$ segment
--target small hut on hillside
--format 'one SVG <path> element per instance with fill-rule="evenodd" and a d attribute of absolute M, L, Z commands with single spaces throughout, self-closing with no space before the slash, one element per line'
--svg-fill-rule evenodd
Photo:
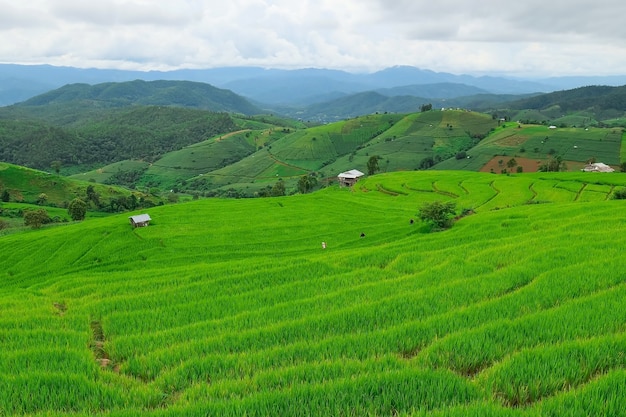
<path fill-rule="evenodd" d="M 148 226 L 150 221 L 152 220 L 148 214 L 138 214 L 140 215 L 129 216 L 130 223 L 134 228 L 139 227 L 144 227 Z"/>
<path fill-rule="evenodd" d="M 355 169 L 341 173 L 337 176 L 340 186 L 353 186 L 357 182 L 359 178 L 365 175 L 365 174 Z"/>
<path fill-rule="evenodd" d="M 583 169 L 583 171 L 588 172 L 614 172 L 613 168 L 603 163 L 591 163 L 586 165 Z"/>

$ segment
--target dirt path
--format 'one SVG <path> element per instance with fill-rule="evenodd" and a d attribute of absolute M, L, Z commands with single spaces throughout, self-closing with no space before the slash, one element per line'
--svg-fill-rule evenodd
<path fill-rule="evenodd" d="M 224 139 L 226 139 L 237 134 L 238 134 L 251 131 L 251 129 L 245 129 L 237 131 L 236 131 L 225 134 L 216 139 L 216 142 L 218 142 Z"/>

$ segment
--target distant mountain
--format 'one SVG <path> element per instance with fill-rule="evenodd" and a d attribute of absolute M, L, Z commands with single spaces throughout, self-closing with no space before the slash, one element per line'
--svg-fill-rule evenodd
<path fill-rule="evenodd" d="M 288 116 L 309 121 L 330 122 L 365 115 L 376 113 L 407 113 L 419 111 L 421 105 L 429 103 L 428 99 L 411 96 L 396 96 L 392 97 L 384 95 L 374 91 L 368 91 L 349 95 L 325 102 L 311 105 L 291 112 Z"/>
<path fill-rule="evenodd" d="M 604 111 L 611 110 L 623 113 L 626 112 L 626 85 L 621 87 L 601 86 L 592 86 L 560 91 L 539 95 L 509 103 L 509 107 L 513 109 L 526 109 L 543 110 L 557 105 L 564 112 L 586 110 Z"/>
<path fill-rule="evenodd" d="M 342 94 L 346 95 L 367 91 L 375 91 L 405 86 L 434 84 L 442 86 L 448 83 L 470 86 L 491 94 L 524 94 L 553 91 L 590 85 L 626 85 L 626 76 L 596 77 L 556 77 L 541 79 L 518 79 L 509 77 L 460 75 L 433 71 L 407 66 L 396 66 L 372 73 L 352 73 L 344 71 L 312 68 L 293 70 L 269 69 L 254 67 L 228 67 L 205 69 L 187 69 L 171 71 L 136 71 L 58 67 L 47 65 L 28 65 L 0 64 L 0 106 L 12 104 L 68 84 L 82 83 L 91 85 L 112 82 L 170 80 L 181 80 L 207 83 L 219 88 L 225 88 L 256 102 L 274 105 L 282 104 L 302 106 L 319 102 L 321 96 Z M 434 91 L 430 97 L 442 97 L 442 92 Z"/>
<path fill-rule="evenodd" d="M 480 88 L 464 84 L 452 83 L 436 83 L 432 84 L 411 85 L 388 88 L 378 89 L 375 91 L 387 96 L 403 96 L 408 95 L 418 97 L 424 97 L 441 99 L 444 98 L 452 98 L 468 96 L 480 94 L 488 94 L 488 91 Z"/>
<path fill-rule="evenodd" d="M 178 106 L 222 112 L 239 113 L 249 115 L 263 112 L 244 98 L 228 90 L 220 89 L 204 83 L 185 81 L 148 81 L 136 80 L 127 82 L 115 83 L 105 83 L 93 85 L 83 84 L 71 84 L 31 98 L 17 105 L 19 107 L 67 104 L 79 102 L 97 107 L 121 107 L 135 105 Z"/>

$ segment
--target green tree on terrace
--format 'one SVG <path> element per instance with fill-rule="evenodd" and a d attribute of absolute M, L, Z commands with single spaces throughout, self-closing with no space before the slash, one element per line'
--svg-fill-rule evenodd
<path fill-rule="evenodd" d="M 420 207 L 418 211 L 418 217 L 423 221 L 430 224 L 435 230 L 440 230 L 449 228 L 452 226 L 453 218 L 455 214 L 456 207 L 456 203 L 452 201 L 448 202 L 435 201 L 433 202 L 427 202 Z"/>
<path fill-rule="evenodd" d="M 515 168 L 513 167 L 517 166 L 517 161 L 513 158 L 511 158 L 507 163 L 507 167 L 510 168 Z"/>
<path fill-rule="evenodd" d="M 99 194 L 95 191 L 95 189 L 93 185 L 89 185 L 86 190 L 87 200 L 87 202 L 92 202 L 95 206 L 96 207 L 100 207 L 100 202 L 99 198 L 100 198 Z"/>
<path fill-rule="evenodd" d="M 0 200 L 4 202 L 9 202 L 10 200 L 10 194 L 8 190 L 6 189 L 4 189 L 0 197 Z"/>
<path fill-rule="evenodd" d="M 37 203 L 39 205 L 45 205 L 46 201 L 47 203 L 48 198 L 47 194 L 43 193 L 38 194 Z"/>
<path fill-rule="evenodd" d="M 76 221 L 80 221 L 85 219 L 87 208 L 87 203 L 83 201 L 83 200 L 79 198 L 75 198 L 69 203 L 68 208 L 68 213 L 72 219 L 72 220 Z"/>
<path fill-rule="evenodd" d="M 297 186 L 299 192 L 303 194 L 304 194 L 310 191 L 317 183 L 316 178 L 309 175 L 304 175 L 299 178 Z"/>
<path fill-rule="evenodd" d="M 45 209 L 31 209 L 29 210 L 25 210 L 23 214 L 24 224 L 33 228 L 34 229 L 38 229 L 44 224 L 50 222 L 49 215 Z"/>
<path fill-rule="evenodd" d="M 56 161 L 52 161 L 50 167 L 54 170 L 57 175 L 59 174 L 62 163 L 61 161 L 55 160 Z"/>
<path fill-rule="evenodd" d="M 285 185 L 282 179 L 278 181 L 277 181 L 275 185 L 272 187 L 271 192 L 271 196 L 275 197 L 278 196 L 284 196 L 286 191 Z"/>
<path fill-rule="evenodd" d="M 566 171 L 567 169 L 566 165 L 561 156 L 555 156 L 545 163 L 540 166 L 539 169 L 540 172 L 555 172 Z"/>
<path fill-rule="evenodd" d="M 381 157 L 377 155 L 375 155 L 370 157 L 367 163 L 367 165 L 368 175 L 372 175 L 376 173 L 376 172 L 380 170 L 378 161 L 382 158 Z"/>

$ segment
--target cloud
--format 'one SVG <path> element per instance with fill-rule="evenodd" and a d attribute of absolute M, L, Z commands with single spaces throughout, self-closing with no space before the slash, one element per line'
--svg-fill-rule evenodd
<path fill-rule="evenodd" d="M 0 62 L 32 63 L 136 69 L 200 68 L 241 65 L 287 68 L 314 67 L 371 70 L 397 65 L 410 65 L 441 71 L 460 73 L 559 74 L 605 74 L 626 72 L 626 26 L 622 22 L 626 5 L 616 1 L 563 0 L 529 0 L 507 4 L 490 0 L 472 3 L 459 0 L 418 1 L 412 0 L 299 0 L 183 0 L 175 2 L 157 2 L 150 0 L 102 0 L 88 3 L 81 0 L 34 0 L 19 3 L 8 0 L 0 0 L 0 36 L 11 41 L 0 43 Z"/>

